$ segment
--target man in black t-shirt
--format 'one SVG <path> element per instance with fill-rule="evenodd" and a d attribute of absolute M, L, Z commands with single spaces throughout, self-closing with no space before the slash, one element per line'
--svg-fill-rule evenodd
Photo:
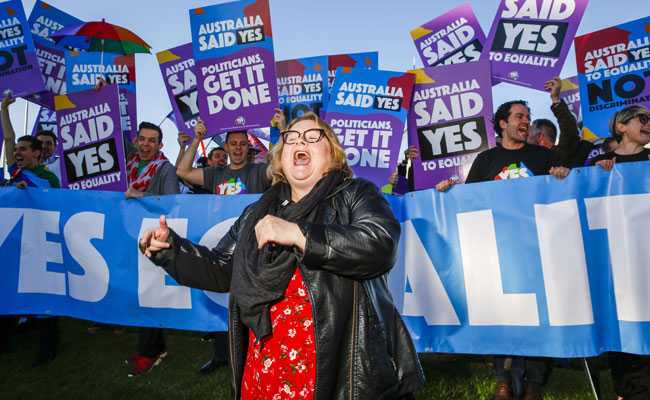
<path fill-rule="evenodd" d="M 466 179 L 466 183 L 525 178 L 532 176 L 549 174 L 561 179 L 567 176 L 571 170 L 561 166 L 561 161 L 554 152 L 541 146 L 526 143 L 530 129 L 530 111 L 526 101 L 516 100 L 502 104 L 497 110 L 494 117 L 494 129 L 501 139 L 497 146 L 481 153 L 477 156 Z M 542 387 L 549 369 L 548 362 L 543 359 L 527 357 L 518 357 L 496 356 L 494 360 L 494 365 L 497 382 L 497 387 L 494 399 L 499 400 L 514 399 L 513 394 L 511 373 L 518 365 L 524 370 L 525 382 L 525 400 L 531 400 L 542 399 Z M 440 191 L 446 191 L 455 183 L 452 179 L 437 184 L 436 189 Z"/>
<path fill-rule="evenodd" d="M 516 100 L 502 104 L 495 113 L 494 122 L 495 131 L 501 138 L 501 143 L 495 147 L 479 154 L 473 163 L 465 183 L 523 178 L 532 176 L 549 174 L 561 178 L 567 177 L 569 169 L 560 166 L 562 162 L 551 151 L 541 146 L 528 144 L 527 139 L 530 128 L 530 111 L 525 101 Z"/>

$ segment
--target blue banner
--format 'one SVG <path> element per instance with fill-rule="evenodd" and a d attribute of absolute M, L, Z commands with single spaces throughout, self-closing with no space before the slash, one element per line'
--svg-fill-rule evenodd
<path fill-rule="evenodd" d="M 650 180 L 646 163 L 618 165 L 609 174 L 596 167 L 576 169 L 562 182 L 547 176 L 509 181 L 459 185 L 444 194 L 429 190 L 388 198 L 402 226 L 398 260 L 389 277 L 389 283 L 396 305 L 410 329 L 418 351 L 487 354 L 514 354 L 560 357 L 583 357 L 614 350 L 650 355 L 650 272 L 646 230 L 650 219 Z M 5 273 L 0 283 L 0 313 L 65 315 L 110 323 L 211 331 L 225 329 L 227 296 L 181 287 L 137 252 L 137 238 L 147 227 L 156 226 L 159 214 L 166 214 L 170 225 L 181 235 L 210 246 L 215 244 L 246 205 L 257 198 L 253 195 L 230 197 L 183 195 L 126 200 L 118 193 L 7 188 L 0 190 L 0 255 Z"/>

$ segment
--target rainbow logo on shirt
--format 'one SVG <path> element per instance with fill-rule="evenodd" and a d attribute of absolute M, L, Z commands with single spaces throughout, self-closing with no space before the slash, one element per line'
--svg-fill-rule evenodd
<path fill-rule="evenodd" d="M 217 184 L 215 188 L 215 194 L 222 195 L 228 195 L 247 194 L 247 188 L 244 182 L 243 183 L 239 177 L 235 178 L 231 178 L 227 180 L 220 184 Z"/>
<path fill-rule="evenodd" d="M 493 180 L 506 180 L 522 178 L 526 178 L 532 176 L 529 170 L 522 161 L 518 166 L 515 162 L 503 168 L 501 172 Z"/>

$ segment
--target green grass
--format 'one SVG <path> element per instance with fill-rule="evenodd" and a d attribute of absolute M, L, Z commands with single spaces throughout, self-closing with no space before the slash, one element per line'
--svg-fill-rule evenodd
<path fill-rule="evenodd" d="M 124 361 L 135 349 L 137 335 L 135 329 L 127 329 L 125 334 L 118 335 L 109 330 L 102 330 L 93 335 L 87 333 L 88 322 L 61 318 L 61 340 L 59 354 L 53 362 L 44 366 L 32 367 L 37 341 L 36 331 L 25 331 L 13 337 L 12 352 L 0 356 L 0 399 L 91 399 L 95 400 L 136 399 L 150 400 L 175 399 L 228 399 L 230 395 L 228 371 L 224 368 L 207 377 L 198 374 L 197 369 L 211 354 L 212 344 L 200 341 L 201 334 L 188 332 L 168 331 L 167 339 L 168 357 L 148 375 L 135 378 L 127 378 L 128 368 Z M 417 399 L 490 399 L 494 386 L 488 358 L 424 355 L 423 364 L 427 378 L 427 384 Z M 592 399 L 584 374 L 576 361 L 573 369 L 554 368 L 548 387 L 546 399 L 555 400 Z M 608 371 L 603 369 L 600 374 L 604 388 L 603 399 L 614 399 Z"/>

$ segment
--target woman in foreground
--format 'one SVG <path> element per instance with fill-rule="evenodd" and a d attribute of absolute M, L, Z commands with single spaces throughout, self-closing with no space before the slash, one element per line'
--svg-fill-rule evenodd
<path fill-rule="evenodd" d="M 400 227 L 387 203 L 372 183 L 359 179 L 353 179 L 344 152 L 331 128 L 314 114 L 308 113 L 292 122 L 282 134 L 281 140 L 273 149 L 269 168 L 274 184 L 258 201 L 247 208 L 215 248 L 208 249 L 181 238 L 167 227 L 163 216 L 159 228 L 145 233 L 140 240 L 140 249 L 181 284 L 199 289 L 231 293 L 229 309 L 230 352 L 235 399 L 410 399 L 423 384 L 424 377 L 409 334 L 392 302 L 386 283 L 386 275 L 393 265 L 400 234 Z"/>

